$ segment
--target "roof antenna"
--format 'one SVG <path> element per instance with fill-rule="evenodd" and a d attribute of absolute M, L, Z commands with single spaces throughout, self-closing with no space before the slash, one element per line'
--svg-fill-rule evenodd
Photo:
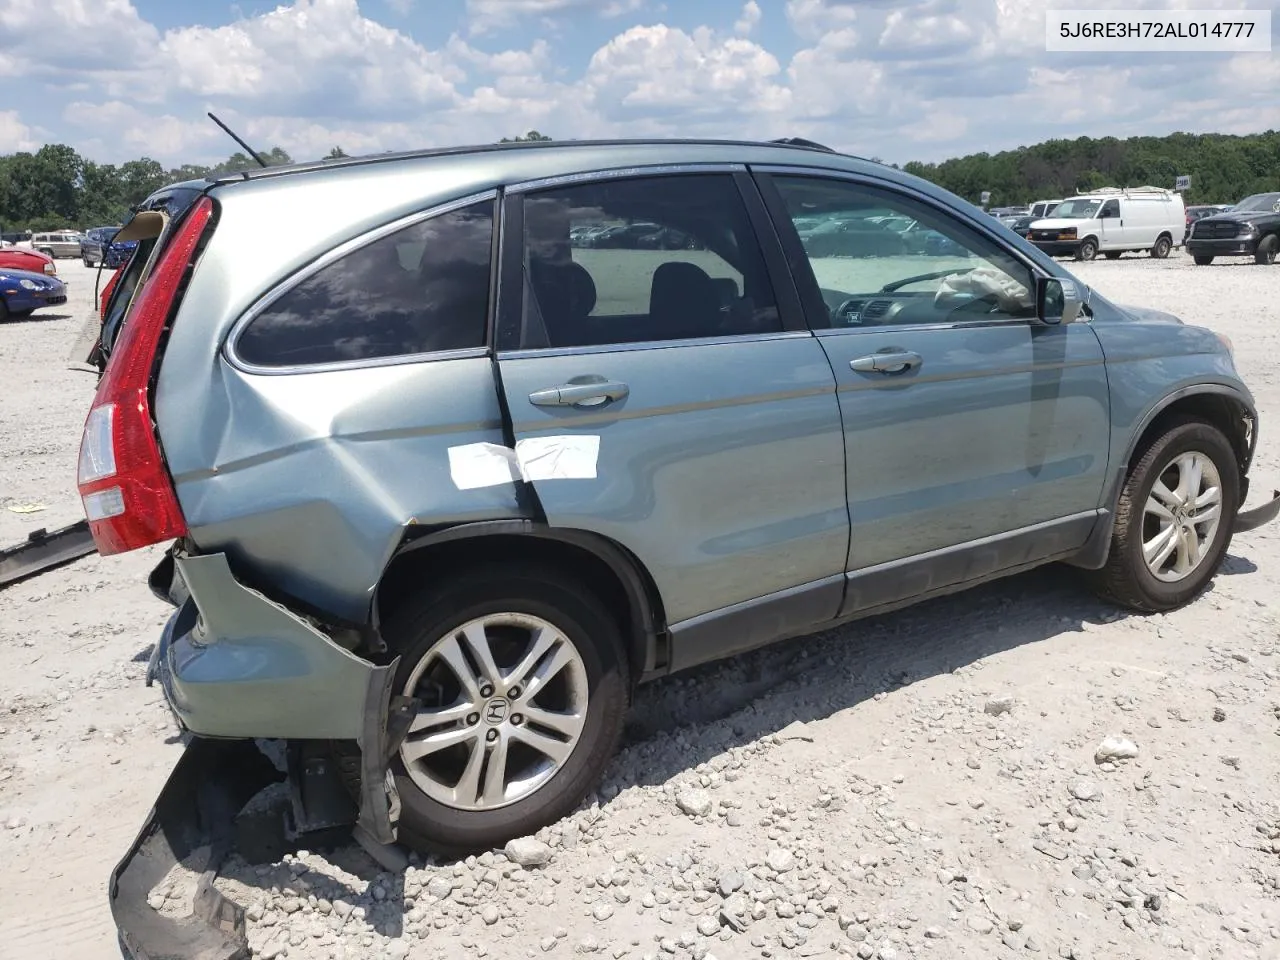
<path fill-rule="evenodd" d="M 236 134 L 211 111 L 206 114 L 222 129 L 240 145 L 261 167 L 265 168 L 269 166 L 262 157 L 256 152 L 242 139 Z"/>

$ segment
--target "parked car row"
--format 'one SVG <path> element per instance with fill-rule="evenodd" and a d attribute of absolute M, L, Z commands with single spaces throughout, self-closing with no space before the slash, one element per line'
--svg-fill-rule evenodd
<path fill-rule="evenodd" d="M 574 227 L 570 233 L 571 245 L 578 248 L 605 249 L 639 249 L 662 250 L 697 249 L 702 245 L 683 231 L 653 223 L 640 221 L 620 224 L 597 224 Z"/>
<path fill-rule="evenodd" d="M 1051 256 L 1069 255 L 1081 261 L 1093 260 L 1100 252 L 1109 259 L 1115 259 L 1127 252 L 1149 252 L 1152 257 L 1165 259 L 1175 247 L 1182 244 L 1185 233 L 1185 208 L 1180 194 L 1175 191 L 1146 186 L 1136 188 L 1103 188 L 1061 201 L 1045 219 L 1034 220 L 1026 226 L 1026 238 Z"/>
<path fill-rule="evenodd" d="M 51 276 L 56 275 L 56 266 L 52 257 L 29 248 L 14 246 L 2 246 L 0 250 L 0 269 L 8 269 L 32 272 L 38 274 Z"/>

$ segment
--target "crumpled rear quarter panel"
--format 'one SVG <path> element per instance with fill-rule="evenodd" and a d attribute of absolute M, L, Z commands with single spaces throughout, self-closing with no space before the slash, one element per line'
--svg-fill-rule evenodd
<path fill-rule="evenodd" d="M 459 195 L 458 185 L 445 174 L 431 181 L 385 169 L 380 175 L 326 179 L 324 174 L 232 185 L 213 193 L 222 205 L 220 222 L 189 285 L 161 364 L 155 408 L 161 442 L 194 543 L 201 552 L 220 551 L 291 596 L 342 619 L 362 623 L 368 618 L 372 591 L 407 525 L 518 517 L 515 484 L 460 491 L 450 479 L 448 447 L 482 441 L 504 443 L 491 360 L 477 357 L 294 374 L 251 375 L 231 366 L 220 350 L 235 320 L 263 293 L 326 250 L 375 226 Z"/>

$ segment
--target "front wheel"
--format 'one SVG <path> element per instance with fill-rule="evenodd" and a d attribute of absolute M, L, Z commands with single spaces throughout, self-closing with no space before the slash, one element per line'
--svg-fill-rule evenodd
<path fill-rule="evenodd" d="M 1194 255 L 1193 258 L 1195 264 L 1199 266 L 1204 266 L 1211 265 L 1214 260 L 1214 256 L 1210 255 Z"/>
<path fill-rule="evenodd" d="M 1168 257 L 1172 248 L 1172 242 L 1170 238 L 1166 236 L 1160 236 L 1150 251 L 1150 255 L 1154 258 L 1163 259 Z"/>
<path fill-rule="evenodd" d="M 1166 430 L 1144 449 L 1129 473 L 1119 501 L 1108 562 L 1096 575 L 1099 593 L 1108 600 L 1142 612 L 1168 611 L 1184 604 L 1200 593 L 1216 572 L 1229 545 L 1240 496 L 1240 472 L 1233 448 L 1220 429 L 1203 420 L 1188 418 L 1171 421 Z"/>
<path fill-rule="evenodd" d="M 1276 260 L 1278 250 L 1280 250 L 1280 239 L 1274 234 L 1263 239 L 1259 244 L 1255 252 L 1255 263 L 1266 265 L 1274 264 Z"/>
<path fill-rule="evenodd" d="M 1096 257 L 1097 251 L 1097 242 L 1090 237 L 1080 243 L 1076 253 L 1076 259 L 1082 261 L 1091 261 Z"/>
<path fill-rule="evenodd" d="M 418 698 L 423 705 L 391 766 L 401 800 L 400 838 L 416 850 L 458 854 L 499 847 L 512 838 L 531 834 L 568 814 L 596 784 L 619 743 L 629 702 L 628 662 L 619 625 L 585 586 L 570 578 L 528 566 L 495 565 L 460 578 L 445 588 L 411 600 L 383 626 L 387 644 L 402 657 L 394 681 L 395 692 Z"/>

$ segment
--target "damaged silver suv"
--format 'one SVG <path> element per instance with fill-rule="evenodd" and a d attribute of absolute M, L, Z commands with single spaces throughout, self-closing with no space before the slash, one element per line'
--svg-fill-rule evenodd
<path fill-rule="evenodd" d="M 193 739 L 150 823 L 113 879 L 113 903 L 146 882 L 149 843 L 180 857 L 256 791 L 288 774 L 291 831 L 353 823 L 370 847 L 394 842 L 453 853 L 492 848 L 565 816 L 594 787 L 615 750 L 637 682 L 1058 560 L 1090 571 L 1104 596 L 1142 612 L 1188 603 L 1216 572 L 1233 533 L 1274 519 L 1280 499 L 1243 513 L 1258 417 L 1225 338 L 1162 313 L 1110 304 L 1015 234 L 961 199 L 896 170 L 805 143 L 666 142 L 508 144 L 272 168 L 168 187 L 142 206 L 127 230 L 141 241 L 106 304 L 98 350 L 104 373 L 85 427 L 78 484 L 99 550 L 108 554 L 174 540 L 151 585 L 175 606 L 149 670 Z M 128 935 L 141 944 L 169 920 L 138 914 Z M 260 741 L 287 743 L 285 771 L 262 759 Z M 902 225 L 937 243 L 906 244 Z"/>

